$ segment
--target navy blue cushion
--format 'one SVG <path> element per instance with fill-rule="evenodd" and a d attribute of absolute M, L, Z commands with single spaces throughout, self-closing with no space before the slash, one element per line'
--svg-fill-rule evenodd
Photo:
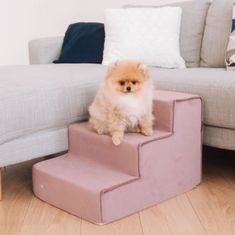
<path fill-rule="evenodd" d="M 234 31 L 235 29 L 235 19 L 233 19 L 232 26 L 232 31 Z"/>
<path fill-rule="evenodd" d="M 54 63 L 102 63 L 104 44 L 104 39 L 105 35 L 104 30 L 104 24 L 100 23 L 82 22 L 69 25 L 65 35 L 60 56 L 58 60 L 54 61 Z"/>

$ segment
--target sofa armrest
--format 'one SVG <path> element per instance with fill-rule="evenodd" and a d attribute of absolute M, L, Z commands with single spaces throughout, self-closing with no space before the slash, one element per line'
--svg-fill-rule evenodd
<path fill-rule="evenodd" d="M 62 36 L 58 37 L 56 37 L 44 38 L 36 39 L 29 41 L 28 45 L 29 53 L 29 60 L 30 64 L 46 64 L 51 63 L 59 57 L 61 51 L 63 40 L 64 37 Z"/>

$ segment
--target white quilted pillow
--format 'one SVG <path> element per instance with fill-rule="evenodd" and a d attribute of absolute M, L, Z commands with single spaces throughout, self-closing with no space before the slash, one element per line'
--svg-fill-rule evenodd
<path fill-rule="evenodd" d="M 180 54 L 179 37 L 180 33 L 181 17 L 182 10 L 178 7 L 164 7 L 160 8 L 141 8 L 119 9 L 107 9 L 105 12 L 105 43 L 102 64 L 107 65 L 118 60 L 131 60 L 140 61 L 150 66 L 154 66 L 166 68 L 185 68 L 185 62 Z"/>

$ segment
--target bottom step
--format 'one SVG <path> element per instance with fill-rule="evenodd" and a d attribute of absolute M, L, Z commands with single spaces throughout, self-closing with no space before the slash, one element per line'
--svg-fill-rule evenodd
<path fill-rule="evenodd" d="M 66 210 L 73 214 L 86 218 L 92 221 L 99 221 L 101 217 L 101 195 L 109 191 L 128 183 L 132 182 L 137 179 L 137 177 L 131 176 L 99 164 L 97 162 L 86 160 L 83 158 L 79 158 L 69 154 L 41 162 L 38 163 L 33 166 L 33 177 L 34 185 L 38 185 L 34 189 L 34 193 L 43 200 L 44 200 L 58 207 Z"/>

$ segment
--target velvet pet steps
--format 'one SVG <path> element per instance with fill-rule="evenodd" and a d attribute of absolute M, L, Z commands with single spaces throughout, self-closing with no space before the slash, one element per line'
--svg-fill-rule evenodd
<path fill-rule="evenodd" d="M 181 93 L 162 91 L 156 91 L 154 95 L 154 114 L 156 118 L 153 136 L 148 137 L 133 133 L 125 134 L 124 140 L 118 147 L 114 146 L 109 136 L 99 135 L 89 130 L 87 123 L 72 124 L 69 129 L 69 150 L 67 154 L 35 164 L 33 168 L 33 188 L 36 196 L 49 203 L 70 213 L 95 223 L 107 223 L 131 214 L 191 189 L 200 183 L 201 179 L 201 100 L 199 96 Z"/>

